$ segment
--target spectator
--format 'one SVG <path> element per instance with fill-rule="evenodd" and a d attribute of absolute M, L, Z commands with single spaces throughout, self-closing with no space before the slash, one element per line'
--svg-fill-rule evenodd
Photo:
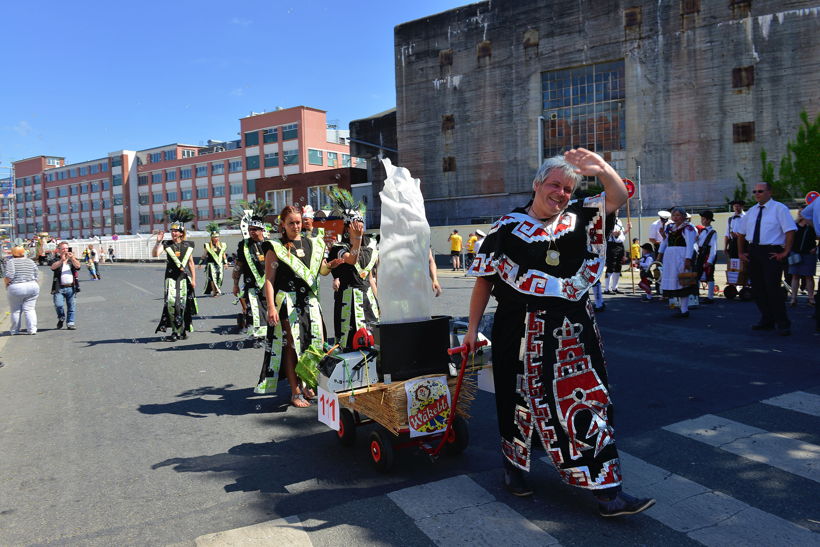
<path fill-rule="evenodd" d="M 638 238 L 633 238 L 631 244 L 630 251 L 631 267 L 635 268 L 639 268 L 639 262 L 642 256 L 641 247 Z"/>
<path fill-rule="evenodd" d="M 453 271 L 458 271 L 461 267 L 460 260 L 460 256 L 462 248 L 462 237 L 458 234 L 458 230 L 454 229 L 452 234 L 447 238 L 451 245 L 451 259 L 452 263 Z"/>
<path fill-rule="evenodd" d="M 115 254 L 113 246 L 109 246 L 108 251 L 109 261 L 113 263 L 114 261 L 115 263 Z"/>
<path fill-rule="evenodd" d="M 470 233 L 466 245 L 466 259 L 465 268 L 468 268 L 475 256 L 475 244 L 479 237 L 474 233 Z"/>
<path fill-rule="evenodd" d="M 738 253 L 737 240 L 738 236 L 735 230 L 738 225 L 738 223 L 746 214 L 743 209 L 744 203 L 739 200 L 735 200 L 729 203 L 732 208 L 733 214 L 727 221 L 727 230 L 724 239 L 724 250 L 727 256 L 727 261 L 734 258 L 738 258 Z"/>
<path fill-rule="evenodd" d="M 699 231 L 696 242 L 697 250 L 697 255 L 695 269 L 698 274 L 698 280 L 707 283 L 707 298 L 702 302 L 705 304 L 710 304 L 714 303 L 715 282 L 714 281 L 714 268 L 716 255 L 717 239 L 717 234 L 715 230 L 711 225 L 714 218 L 714 213 L 708 209 L 700 213 L 703 229 Z"/>
<path fill-rule="evenodd" d="M 71 330 L 76 328 L 75 320 L 76 310 L 75 297 L 79 290 L 79 271 L 81 267 L 80 263 L 74 255 L 72 250 L 66 241 L 62 241 L 56 247 L 56 260 L 50 265 L 54 274 L 51 292 L 53 296 L 53 301 L 58 318 L 57 329 L 61 329 L 67 317 L 67 328 Z"/>
<path fill-rule="evenodd" d="M 26 257 L 26 250 L 21 246 L 14 246 L 12 250 L 12 257 L 7 261 L 4 281 L 7 288 L 9 303 L 11 310 L 11 320 L 10 335 L 16 335 L 20 331 L 22 315 L 25 315 L 28 333 L 32 335 L 37 334 L 37 319 L 35 307 L 39 292 L 39 286 L 38 281 L 39 273 L 36 262 Z"/>
<path fill-rule="evenodd" d="M 791 299 L 790 303 L 792 307 L 797 306 L 797 296 L 801 278 L 805 282 L 806 290 L 808 294 L 808 302 L 812 307 L 815 303 L 814 296 L 814 278 L 817 260 L 817 237 L 814 229 L 806 218 L 802 216 L 803 207 L 798 213 L 797 228 L 794 238 L 794 245 L 788 260 L 788 272 L 791 276 Z"/>

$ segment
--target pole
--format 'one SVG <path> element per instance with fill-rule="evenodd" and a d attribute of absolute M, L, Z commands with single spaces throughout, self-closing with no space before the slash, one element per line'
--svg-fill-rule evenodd
<path fill-rule="evenodd" d="M 641 187 L 641 166 L 639 162 L 637 164 L 637 188 L 638 198 L 639 212 L 638 233 L 639 243 L 643 243 L 642 236 L 642 228 L 641 224 L 643 216 L 642 198 Z"/>
<path fill-rule="evenodd" d="M 631 198 L 628 198 L 626 203 L 627 215 L 627 231 L 628 235 L 627 242 L 627 254 L 629 262 L 629 267 L 631 274 L 631 284 L 632 294 L 635 295 L 635 272 L 633 267 L 631 254 L 632 242 L 632 228 L 631 221 L 630 204 Z"/>

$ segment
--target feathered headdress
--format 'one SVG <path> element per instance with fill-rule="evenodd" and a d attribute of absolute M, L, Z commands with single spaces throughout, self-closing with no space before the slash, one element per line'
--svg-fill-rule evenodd
<path fill-rule="evenodd" d="M 331 190 L 325 190 L 325 192 L 331 199 L 334 205 L 333 214 L 343 217 L 345 223 L 357 221 L 364 222 L 364 217 L 366 209 L 365 204 L 361 202 L 357 203 L 349 191 L 338 187 L 331 187 Z"/>
<path fill-rule="evenodd" d="M 211 237 L 215 237 L 219 235 L 220 233 L 220 227 L 218 223 L 214 222 L 210 222 L 206 227 L 206 231 L 208 231 Z"/>
<path fill-rule="evenodd" d="M 243 237 L 247 240 L 250 236 L 248 230 L 249 227 L 258 227 L 266 230 L 266 224 L 265 217 L 271 214 L 271 204 L 267 200 L 257 200 L 250 202 L 244 201 L 240 201 L 233 211 L 234 219 L 239 222 Z"/>
<path fill-rule="evenodd" d="M 190 208 L 183 207 L 173 207 L 166 210 L 166 215 L 170 222 L 170 229 L 175 230 L 186 231 L 185 223 L 190 222 L 194 220 L 194 215 Z"/>

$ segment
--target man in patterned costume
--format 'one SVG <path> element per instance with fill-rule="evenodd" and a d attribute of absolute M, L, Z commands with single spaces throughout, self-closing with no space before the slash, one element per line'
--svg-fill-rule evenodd
<path fill-rule="evenodd" d="M 533 181 L 533 198 L 527 205 L 503 216 L 495 223 L 467 273 L 477 277 L 470 303 L 470 322 L 464 342 L 471 350 L 475 347 L 477 327 L 491 294 L 498 300 L 492 335 L 492 354 L 497 410 L 505 472 L 505 487 L 518 497 L 532 494 L 523 472 L 530 470 L 533 436 L 540 440 L 565 483 L 591 490 L 597 496 L 600 515 L 610 517 L 637 513 L 655 504 L 653 499 L 637 499 L 621 491 L 621 472 L 611 419 L 612 412 L 603 347 L 588 292 L 602 274 L 606 257 L 605 216 L 617 210 L 627 199 L 626 189 L 617 173 L 600 156 L 582 147 L 544 161 Z M 578 201 L 569 201 L 581 176 L 597 176 L 606 192 Z"/>
<path fill-rule="evenodd" d="M 239 242 L 236 254 L 237 258 L 233 274 L 234 285 L 233 294 L 243 300 L 243 322 L 247 336 L 259 342 L 267 336 L 267 325 L 266 321 L 267 307 L 263 291 L 265 276 L 264 255 L 263 244 L 267 235 L 265 219 L 269 211 L 269 204 L 265 201 L 256 200 L 251 203 L 243 203 L 243 209 L 234 212 L 239 219 L 243 240 Z M 240 278 L 243 278 L 243 286 L 240 291 Z"/>
<path fill-rule="evenodd" d="M 198 312 L 194 291 L 196 284 L 196 277 L 193 259 L 194 243 L 186 241 L 185 223 L 193 220 L 193 213 L 188 208 L 178 207 L 167 210 L 166 214 L 170 221 L 171 241 L 163 241 L 164 232 L 159 230 L 156 234 L 157 239 L 152 254 L 156 258 L 164 251 L 166 260 L 165 283 L 165 303 L 160 321 L 156 331 L 165 332 L 169 326 L 172 331 L 169 341 L 187 338 L 187 333 L 193 331 L 192 318 Z"/>
<path fill-rule="evenodd" d="M 227 264 L 227 244 L 220 241 L 219 234 L 220 236 L 219 227 L 215 222 L 211 222 L 206 228 L 210 235 L 210 241 L 205 243 L 205 251 L 202 257 L 202 264 L 205 269 L 206 277 L 206 285 L 205 294 L 211 294 L 219 297 L 222 293 L 221 288 L 223 280 L 223 274 L 224 268 Z"/>

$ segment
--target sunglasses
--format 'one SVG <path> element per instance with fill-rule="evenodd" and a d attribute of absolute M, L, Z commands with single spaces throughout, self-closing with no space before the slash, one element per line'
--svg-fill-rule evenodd
<path fill-rule="evenodd" d="M 263 228 L 255 227 L 249 227 L 248 230 L 251 231 L 261 231 L 262 229 Z"/>
<path fill-rule="evenodd" d="M 753 194 L 764 193 L 767 191 L 765 190 L 753 190 L 752 192 Z"/>

